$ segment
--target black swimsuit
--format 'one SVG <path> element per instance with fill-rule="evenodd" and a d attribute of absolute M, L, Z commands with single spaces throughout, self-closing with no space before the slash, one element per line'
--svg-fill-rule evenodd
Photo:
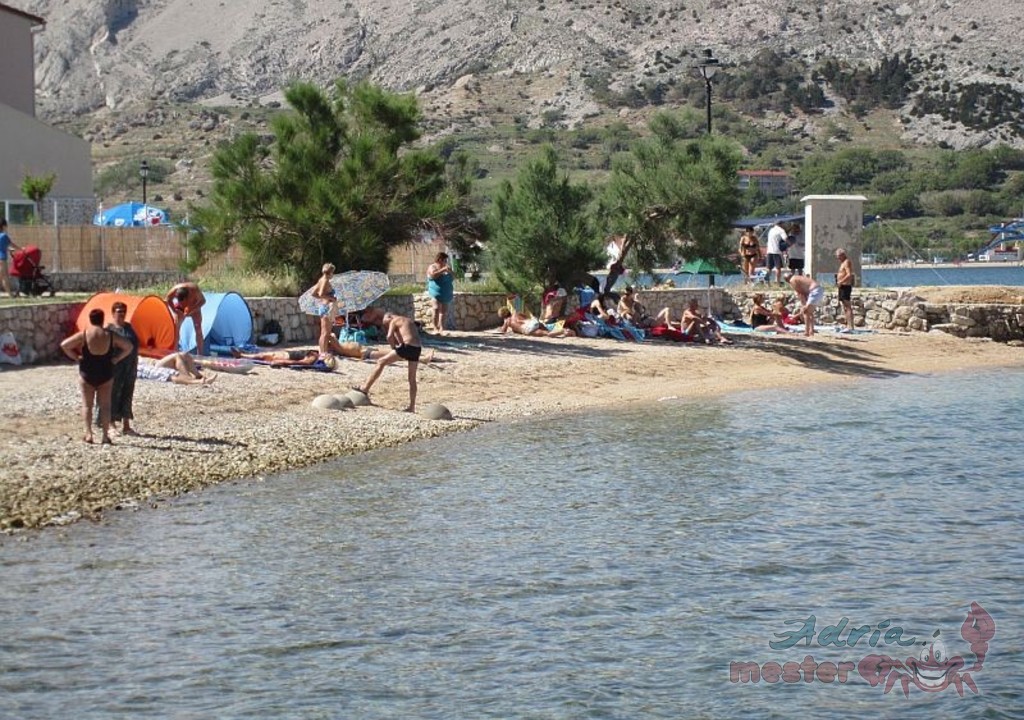
<path fill-rule="evenodd" d="M 109 331 L 105 331 L 108 337 L 109 344 L 107 352 L 99 355 L 92 354 L 89 350 L 87 341 L 83 342 L 81 358 L 79 362 L 80 375 L 85 383 L 97 389 L 103 384 L 112 380 L 114 373 L 114 367 L 113 358 L 115 346 Z"/>
<path fill-rule="evenodd" d="M 403 359 L 412 362 L 418 362 L 420 357 L 422 348 L 419 346 L 400 344 L 395 349 L 396 354 Z"/>

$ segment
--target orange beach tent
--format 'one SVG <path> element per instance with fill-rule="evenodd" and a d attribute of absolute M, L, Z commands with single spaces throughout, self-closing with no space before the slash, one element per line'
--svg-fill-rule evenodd
<path fill-rule="evenodd" d="M 163 299 L 154 295 L 134 296 L 108 292 L 102 292 L 94 295 L 87 301 L 81 310 L 76 321 L 76 330 L 84 330 L 89 324 L 88 314 L 94 309 L 102 309 L 105 314 L 105 324 L 112 321 L 111 307 L 117 301 L 123 302 L 127 307 L 126 319 L 132 326 L 139 338 L 141 356 L 162 357 L 178 349 L 173 315 Z"/>

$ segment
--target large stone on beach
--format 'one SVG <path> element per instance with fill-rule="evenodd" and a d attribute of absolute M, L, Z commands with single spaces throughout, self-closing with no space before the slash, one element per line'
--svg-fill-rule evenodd
<path fill-rule="evenodd" d="M 315 397 L 311 404 L 313 408 L 332 410 L 341 410 L 346 409 L 335 395 L 326 394 Z"/>
<path fill-rule="evenodd" d="M 367 406 L 371 404 L 368 396 L 359 390 L 353 389 L 347 393 L 347 396 L 356 407 Z"/>
<path fill-rule="evenodd" d="M 334 395 L 341 407 L 341 409 L 351 409 L 355 407 L 355 405 L 351 398 L 346 394 L 340 394 L 338 395 Z"/>
<path fill-rule="evenodd" d="M 421 407 L 420 413 L 425 417 L 432 420 L 452 420 L 453 418 L 452 414 L 445 406 L 435 403 L 429 403 Z"/>

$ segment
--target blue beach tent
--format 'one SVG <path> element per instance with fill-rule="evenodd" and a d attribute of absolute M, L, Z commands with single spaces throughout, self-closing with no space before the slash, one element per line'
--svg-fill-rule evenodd
<path fill-rule="evenodd" d="M 125 227 L 140 227 L 148 225 L 165 225 L 169 223 L 168 212 L 151 205 L 144 205 L 138 202 L 127 202 L 98 212 L 93 219 L 93 224 L 100 226 Z"/>
<path fill-rule="evenodd" d="M 253 320 L 249 306 L 237 292 L 227 293 L 204 293 L 206 302 L 202 309 L 202 328 L 204 339 L 204 350 L 208 355 L 215 346 L 238 346 L 250 344 L 252 340 Z M 191 319 L 187 318 L 180 326 L 178 347 L 180 351 L 190 352 L 196 349 L 195 329 Z"/>

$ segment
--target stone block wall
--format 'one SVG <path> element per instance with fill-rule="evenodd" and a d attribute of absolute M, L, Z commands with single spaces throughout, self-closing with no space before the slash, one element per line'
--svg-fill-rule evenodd
<path fill-rule="evenodd" d="M 986 337 L 1002 342 L 1024 339 L 1024 306 L 1002 305 L 969 305 L 961 304 L 941 305 L 925 304 L 924 308 L 932 322 L 933 329 L 940 330 L 961 338 Z"/>
<path fill-rule="evenodd" d="M 884 330 L 927 332 L 931 330 L 942 331 L 963 338 L 989 338 L 1001 342 L 1024 340 L 1024 306 L 989 304 L 937 304 L 924 302 L 911 291 L 865 291 L 857 290 L 852 299 L 855 326 Z M 818 310 L 818 322 L 833 323 L 843 317 L 836 293 L 826 293 L 825 303 Z M 748 321 L 752 291 L 733 293 L 738 316 Z M 794 294 L 787 293 L 792 311 L 795 307 Z M 769 291 L 764 294 L 770 298 L 775 294 Z"/>
<path fill-rule="evenodd" d="M 989 338 L 1002 342 L 1024 340 L 1024 305 L 926 304 L 910 292 L 856 292 L 853 300 L 856 326 L 910 332 L 942 331 L 963 338 Z M 41 362 L 62 358 L 58 344 L 74 331 L 74 323 L 84 302 L 0 306 L 0 332 L 12 331 L 27 358 Z M 265 322 L 272 319 L 281 324 L 287 344 L 315 344 L 319 334 L 319 320 L 300 311 L 295 298 L 246 298 L 253 316 L 254 338 L 260 333 Z M 492 329 L 499 325 L 497 310 L 505 304 L 505 296 L 499 293 L 485 294 L 458 293 L 452 305 L 451 314 L 456 329 L 470 331 Z M 638 298 L 652 314 L 668 306 L 673 318 L 679 318 L 690 297 L 696 296 L 702 307 L 708 304 L 708 291 L 696 289 L 640 290 Z M 382 297 L 375 305 L 389 311 L 413 317 L 429 328 L 432 311 L 430 298 L 425 294 Z M 713 287 L 710 298 L 716 314 L 729 319 L 748 319 L 751 291 L 730 293 Z M 829 293 L 818 315 L 822 323 L 834 322 L 842 313 L 834 293 Z M 569 310 L 576 308 L 576 299 L 570 294 Z"/>

